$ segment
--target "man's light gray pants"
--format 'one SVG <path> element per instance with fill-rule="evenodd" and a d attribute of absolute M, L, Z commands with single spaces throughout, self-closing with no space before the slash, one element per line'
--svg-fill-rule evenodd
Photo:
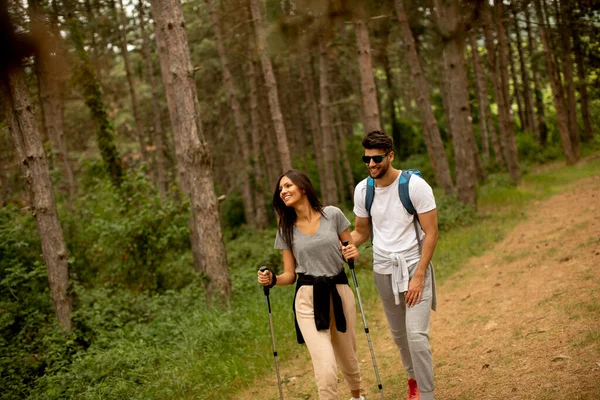
<path fill-rule="evenodd" d="M 429 343 L 429 329 L 432 300 L 432 281 L 431 276 L 432 268 L 427 268 L 422 297 L 420 303 L 412 307 L 407 307 L 404 302 L 404 298 L 400 295 L 400 304 L 396 306 L 391 283 L 391 275 L 384 275 L 374 272 L 374 279 L 383 307 L 393 339 L 400 351 L 403 365 L 407 372 L 408 377 L 416 380 L 420 391 L 422 400 L 433 400 L 434 383 L 432 355 Z M 412 279 L 417 264 L 409 266 L 409 274 Z"/>

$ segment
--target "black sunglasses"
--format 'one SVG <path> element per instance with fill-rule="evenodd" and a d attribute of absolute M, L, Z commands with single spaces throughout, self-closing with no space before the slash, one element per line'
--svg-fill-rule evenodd
<path fill-rule="evenodd" d="M 371 160 L 371 159 L 376 163 L 380 163 L 382 162 L 384 158 L 388 156 L 389 152 L 382 155 L 371 156 L 363 155 L 362 158 L 363 162 L 367 164 L 369 164 Z"/>

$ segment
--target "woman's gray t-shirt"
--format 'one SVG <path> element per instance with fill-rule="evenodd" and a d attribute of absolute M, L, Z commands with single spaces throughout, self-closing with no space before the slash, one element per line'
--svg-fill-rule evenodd
<path fill-rule="evenodd" d="M 332 206 L 326 206 L 323 210 L 324 216 L 322 215 L 320 220 L 320 224 L 315 234 L 311 236 L 304 234 L 294 226 L 293 233 L 293 245 L 292 250 L 296 263 L 296 273 L 302 273 L 314 276 L 336 276 L 344 267 L 344 260 L 341 252 L 339 235 L 351 224 L 339 208 Z M 290 250 L 285 242 L 282 235 L 278 232 L 275 241 L 275 249 Z"/>

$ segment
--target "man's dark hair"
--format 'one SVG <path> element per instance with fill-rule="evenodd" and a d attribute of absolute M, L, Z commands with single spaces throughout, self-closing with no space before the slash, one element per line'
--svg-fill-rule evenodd
<path fill-rule="evenodd" d="M 286 206 L 280 196 L 281 191 L 280 186 L 281 179 L 285 176 L 291 180 L 295 185 L 305 193 L 312 208 L 324 216 L 323 207 L 318 198 L 315 190 L 309 178 L 306 174 L 299 170 L 291 169 L 280 176 L 273 194 L 272 204 L 279 218 L 278 226 L 281 234 L 285 242 L 292 251 L 293 237 L 293 229 L 297 216 L 294 208 Z"/>
<path fill-rule="evenodd" d="M 384 131 L 370 131 L 363 140 L 362 143 L 363 148 L 368 149 L 380 149 L 387 153 L 391 152 L 393 148 L 393 142 L 391 137 L 387 135 Z"/>

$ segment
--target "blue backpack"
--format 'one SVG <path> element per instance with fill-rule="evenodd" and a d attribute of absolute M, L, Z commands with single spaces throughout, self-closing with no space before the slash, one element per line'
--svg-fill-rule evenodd
<path fill-rule="evenodd" d="M 409 183 L 412 175 L 416 175 L 421 176 L 420 171 L 412 169 L 402 170 L 399 180 L 398 187 L 398 191 L 401 202 L 409 214 L 413 215 L 413 223 L 420 250 L 421 248 L 421 239 L 419 233 L 418 225 L 420 225 L 418 215 L 413 205 L 409 195 Z M 375 180 L 369 176 L 367 179 L 367 188 L 366 192 L 365 205 L 367 212 L 369 215 L 371 230 L 371 242 L 373 239 L 373 226 L 371 218 L 371 209 L 375 194 Z"/>

